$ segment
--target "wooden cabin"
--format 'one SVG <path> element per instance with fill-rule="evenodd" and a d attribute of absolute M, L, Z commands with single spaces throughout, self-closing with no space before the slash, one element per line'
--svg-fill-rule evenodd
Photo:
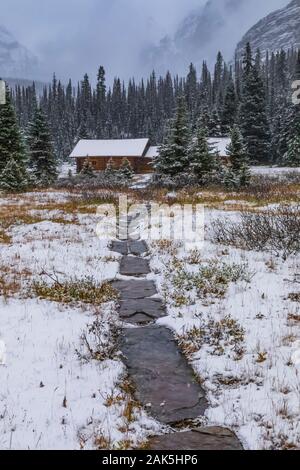
<path fill-rule="evenodd" d="M 153 159 L 158 155 L 158 147 L 150 146 L 149 139 L 131 139 L 109 140 L 80 140 L 69 157 L 75 159 L 77 164 L 77 172 L 81 171 L 86 160 L 90 162 L 95 171 L 104 171 L 108 163 L 112 158 L 115 168 L 119 168 L 122 164 L 123 160 L 126 159 L 130 162 L 133 169 L 136 174 L 145 174 L 153 172 Z M 230 139 L 226 137 L 211 137 L 209 141 L 210 146 L 214 148 L 222 159 L 226 161 L 226 148 L 230 142 Z"/>
<path fill-rule="evenodd" d="M 157 148 L 150 146 L 149 139 L 122 139 L 118 140 L 80 140 L 69 157 L 75 159 L 77 164 L 77 172 L 81 171 L 86 160 L 90 162 L 95 171 L 103 171 L 106 169 L 108 162 L 112 159 L 116 168 L 119 168 L 122 164 L 123 160 L 126 159 L 130 162 L 135 173 L 140 174 L 149 173 L 153 172 L 153 158 L 157 153 Z"/>

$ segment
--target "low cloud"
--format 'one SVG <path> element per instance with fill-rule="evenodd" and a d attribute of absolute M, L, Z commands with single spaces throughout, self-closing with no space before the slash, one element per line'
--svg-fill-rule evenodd
<path fill-rule="evenodd" d="M 153 0 L 149 2 L 138 0 L 53 0 L 49 2 L 40 2 L 36 0 L 11 0 L 1 6 L 1 23 L 10 30 L 21 43 L 25 45 L 41 59 L 40 78 L 46 79 L 55 71 L 59 77 L 65 80 L 70 77 L 78 80 L 86 71 L 94 78 L 99 64 L 104 64 L 110 78 L 118 75 L 125 79 L 132 75 L 139 75 L 151 70 L 154 64 L 150 63 L 141 70 L 140 53 L 147 45 L 156 43 L 167 34 L 172 36 L 181 20 L 194 9 L 200 10 L 205 0 Z M 260 17 L 272 10 L 285 4 L 286 0 L 252 0 L 247 2 L 242 14 L 238 19 L 234 13 L 228 18 L 229 30 L 216 36 L 207 53 L 212 54 L 215 48 L 221 48 L 228 54 L 243 32 Z M 225 0 L 217 0 L 221 9 Z"/>

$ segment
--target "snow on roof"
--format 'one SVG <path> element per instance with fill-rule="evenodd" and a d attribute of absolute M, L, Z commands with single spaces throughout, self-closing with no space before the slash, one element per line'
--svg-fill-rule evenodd
<path fill-rule="evenodd" d="M 86 157 L 142 157 L 145 151 L 149 141 L 146 137 L 145 139 L 131 139 L 109 140 L 81 140 L 78 142 L 69 158 Z"/>
<path fill-rule="evenodd" d="M 159 152 L 158 147 L 159 146 L 150 146 L 148 150 L 145 156 L 145 157 L 149 158 L 153 158 L 157 156 Z"/>
<path fill-rule="evenodd" d="M 220 156 L 222 156 L 223 157 L 227 155 L 226 151 L 226 147 L 230 144 L 230 138 L 228 137 L 213 137 L 208 139 L 210 145 L 212 146 L 219 152 Z"/>

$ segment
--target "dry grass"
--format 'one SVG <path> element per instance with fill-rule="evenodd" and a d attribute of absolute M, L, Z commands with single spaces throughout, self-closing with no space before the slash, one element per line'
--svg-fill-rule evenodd
<path fill-rule="evenodd" d="M 96 305 L 101 305 L 104 303 L 111 301 L 116 301 L 118 298 L 118 293 L 109 283 L 97 284 L 93 278 L 88 277 L 81 279 L 77 279 L 75 278 L 69 281 L 62 283 L 52 277 L 50 278 L 55 281 L 50 285 L 46 282 L 36 281 L 32 284 L 31 292 L 39 298 L 67 304 L 75 302 Z"/>
<path fill-rule="evenodd" d="M 112 360 L 118 357 L 118 348 L 119 328 L 113 320 L 109 320 L 103 321 L 98 317 L 92 324 L 88 325 L 86 329 L 82 333 L 80 339 L 81 340 L 80 349 L 76 351 L 78 358 L 83 362 L 87 363 L 93 360 L 102 362 L 109 359 Z"/>
<path fill-rule="evenodd" d="M 288 320 L 294 322 L 298 323 L 299 322 L 300 324 L 300 314 L 292 314 L 292 313 L 288 315 Z"/>
<path fill-rule="evenodd" d="M 227 316 L 218 322 L 213 319 L 209 320 L 207 323 L 203 323 L 201 327 L 195 327 L 187 332 L 183 335 L 178 337 L 179 343 L 186 355 L 189 356 L 197 352 L 202 348 L 204 344 L 209 345 L 212 349 L 212 354 L 217 355 L 224 355 L 226 346 L 227 347 L 231 348 L 239 358 L 242 357 L 245 331 L 238 323 L 237 321 L 229 316 Z"/>
<path fill-rule="evenodd" d="M 152 200 L 163 203 L 170 202 L 173 204 L 177 203 L 182 204 L 202 204 L 217 208 L 222 208 L 227 201 L 234 201 L 241 204 L 226 205 L 226 210 L 237 210 L 237 207 L 243 208 L 245 205 L 250 204 L 254 206 L 259 207 L 269 204 L 275 204 L 283 202 L 289 203 L 299 201 L 300 191 L 300 184 L 299 177 L 290 177 L 288 174 L 284 179 L 280 178 L 264 176 L 257 176 L 252 178 L 252 183 L 248 188 L 237 191 L 228 191 L 216 186 L 212 186 L 207 188 L 191 187 L 179 190 L 171 198 L 167 196 L 169 192 L 167 189 L 149 187 L 136 194 L 137 200 Z"/>
<path fill-rule="evenodd" d="M 288 296 L 288 300 L 290 300 L 290 301 L 299 303 L 300 301 L 300 292 L 296 292 L 298 293 L 290 293 Z"/>
<path fill-rule="evenodd" d="M 11 237 L 4 231 L 6 230 L 0 229 L 0 244 L 7 244 L 11 243 Z"/>

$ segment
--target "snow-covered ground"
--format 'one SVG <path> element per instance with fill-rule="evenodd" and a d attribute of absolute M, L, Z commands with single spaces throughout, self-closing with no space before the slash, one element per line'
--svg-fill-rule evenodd
<path fill-rule="evenodd" d="M 251 167 L 251 171 L 253 175 L 275 176 L 277 176 L 289 174 L 299 174 L 300 172 L 300 168 L 290 167 L 273 167 L 263 166 L 259 167 L 255 166 L 257 167 Z"/>
<path fill-rule="evenodd" d="M 97 215 L 65 212 L 60 209 L 43 210 L 45 204 L 67 202 L 69 195 L 62 193 L 32 193 L 16 197 L 4 198 L 0 200 L 2 222 L 6 222 L 8 216 L 16 212 L 16 221 L 4 231 L 10 238 L 8 243 L 0 245 L 0 449 L 70 449 L 93 448 L 132 448 L 145 440 L 149 432 L 159 428 L 133 401 L 126 380 L 126 372 L 117 350 L 100 361 L 90 357 L 88 361 L 82 359 L 84 348 L 83 334 L 90 336 L 90 345 L 96 349 L 98 345 L 95 336 L 89 333 L 89 328 L 100 322 L 99 332 L 103 343 L 113 344 L 114 339 L 112 330 L 118 323 L 115 302 L 108 302 L 96 307 L 88 304 L 64 305 L 60 303 L 36 298 L 29 289 L 33 281 L 44 280 L 51 285 L 51 277 L 62 283 L 74 279 L 92 278 L 96 284 L 115 278 L 119 267 L 117 254 L 112 254 L 108 247 L 108 240 L 99 240 L 96 234 Z"/>
<path fill-rule="evenodd" d="M 207 235 L 207 241 L 198 250 L 190 252 L 180 245 L 167 242 L 154 243 L 151 248 L 152 256 L 151 267 L 160 293 L 166 301 L 168 316 L 159 322 L 173 330 L 201 380 L 206 391 L 210 406 L 206 413 L 208 423 L 229 427 L 234 430 L 248 449 L 284 449 L 300 447 L 300 305 L 288 298 L 290 294 L 299 293 L 299 283 L 295 282 L 295 275 L 300 273 L 300 257 L 291 257 L 285 262 L 269 253 L 245 251 L 213 244 Z M 212 219 L 223 217 L 234 219 L 237 215 L 232 212 L 206 210 L 205 221 L 209 229 Z M 227 283 L 226 275 L 232 276 L 226 267 L 231 266 L 239 275 Z"/>
<path fill-rule="evenodd" d="M 110 252 L 107 240 L 99 240 L 96 234 L 97 221 L 96 208 L 81 206 L 76 212 L 76 195 L 72 194 L 72 207 L 68 192 L 29 193 L 0 199 L 0 241 L 0 249 L 0 449 L 29 449 L 132 448 L 144 442 L 149 434 L 160 433 L 161 427 L 133 402 L 124 367 L 117 349 L 98 360 L 83 360 L 84 334 L 89 335 L 92 327 L 99 322 L 104 351 L 107 344 L 114 345 L 114 327 L 118 326 L 115 301 L 95 307 L 88 304 L 64 304 L 37 298 L 30 289 L 33 281 L 44 280 L 51 285 L 51 277 L 61 282 L 90 277 L 98 284 L 115 278 L 118 272 L 120 255 Z M 173 330 L 179 342 L 200 378 L 207 393 L 209 407 L 206 413 L 207 422 L 232 428 L 248 449 L 300 448 L 300 323 L 299 290 L 300 258 L 293 255 L 285 261 L 267 252 L 246 251 L 214 244 L 209 237 L 212 221 L 222 217 L 234 221 L 239 213 L 239 206 L 230 211 L 225 203 L 222 210 L 206 209 L 205 216 L 207 235 L 205 244 L 192 252 L 179 243 L 159 242 L 151 245 L 151 278 L 155 279 L 160 294 L 166 301 L 168 316 L 159 321 Z M 96 337 L 90 337 L 91 345 Z"/>
<path fill-rule="evenodd" d="M 59 168 L 59 178 L 63 178 L 68 177 L 70 172 L 74 175 L 75 173 L 76 175 L 76 162 L 70 160 L 70 161 L 62 163 Z"/>

